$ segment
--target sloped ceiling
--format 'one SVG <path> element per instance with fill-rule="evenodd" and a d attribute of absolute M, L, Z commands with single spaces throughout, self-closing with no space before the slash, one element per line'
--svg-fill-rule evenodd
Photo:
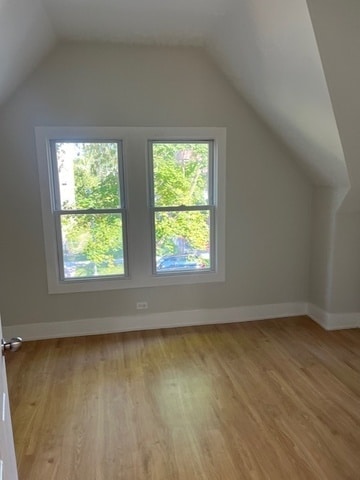
<path fill-rule="evenodd" d="M 267 122 L 298 155 L 310 176 L 318 185 L 337 186 L 348 186 L 347 170 L 340 139 L 307 5 L 305 0 L 244 0 L 235 4 L 231 14 L 222 19 L 219 23 L 212 39 L 213 51 L 219 61 L 242 93 Z"/>
<path fill-rule="evenodd" d="M 338 0 L 307 0 L 325 71 L 326 77 L 343 146 L 351 184 L 351 189 L 342 206 L 342 210 L 349 211 L 360 211 L 360 162 L 359 158 L 360 144 L 359 126 L 360 122 L 360 97 L 359 93 L 360 77 L 360 63 L 359 59 L 360 45 L 360 0 L 348 0 L 339 2 Z"/>
<path fill-rule="evenodd" d="M 52 25 L 40 1 L 41 0 L 0 0 L 0 104 L 12 93 L 23 79 L 30 73 L 43 57 L 53 46 L 56 40 Z"/>
<path fill-rule="evenodd" d="M 56 41 L 63 39 L 72 39 L 125 42 L 130 43 L 205 46 L 242 94 L 269 125 L 293 150 L 315 184 L 328 186 L 345 187 L 349 185 L 347 169 L 336 123 L 307 5 L 305 0 L 184 0 L 56 0 L 0 0 L 0 102 L 4 101 L 7 97 L 53 46 Z"/>
<path fill-rule="evenodd" d="M 155 43 L 171 45 L 202 45 L 206 39 L 214 23 L 227 12 L 231 5 L 231 0 L 89 0 L 43 0 L 56 32 L 60 37 L 87 40 L 107 40 L 131 43 Z"/>

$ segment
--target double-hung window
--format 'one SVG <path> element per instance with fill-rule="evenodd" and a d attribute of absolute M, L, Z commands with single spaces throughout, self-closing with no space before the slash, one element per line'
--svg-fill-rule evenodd
<path fill-rule="evenodd" d="M 224 280 L 225 218 L 225 129 L 221 128 L 83 127 L 36 127 L 36 135 L 43 218 L 48 287 L 50 293 L 59 293 L 211 282 Z"/>
<path fill-rule="evenodd" d="M 204 272 L 214 270 L 214 212 L 215 208 L 214 199 L 214 188 L 213 163 L 214 145 L 213 140 L 201 141 L 184 141 L 180 142 L 176 141 L 150 141 L 149 146 L 151 169 L 151 202 L 153 246 L 154 271 L 158 274 L 195 271 Z"/>
<path fill-rule="evenodd" d="M 57 245 L 59 264 L 59 277 L 61 281 L 80 279 L 91 279 L 95 277 L 122 276 L 127 275 L 126 255 L 124 255 L 126 243 L 125 235 L 126 227 L 126 218 L 124 204 L 125 195 L 123 178 L 121 141 L 111 141 L 73 142 L 51 139 L 50 144 L 53 191 L 53 210 L 57 239 Z"/>

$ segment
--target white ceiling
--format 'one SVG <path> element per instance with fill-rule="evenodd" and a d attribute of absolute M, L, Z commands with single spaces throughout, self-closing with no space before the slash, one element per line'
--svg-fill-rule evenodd
<path fill-rule="evenodd" d="M 4 100 L 39 62 L 59 39 L 79 39 L 89 41 L 110 41 L 162 45 L 187 45 L 204 46 L 220 65 L 236 86 L 275 132 L 292 148 L 315 183 L 320 185 L 347 186 L 349 181 L 341 144 L 309 13 L 305 0 L 175 0 L 0 0 L 0 103 Z"/>
<path fill-rule="evenodd" d="M 63 38 L 90 40 L 106 40 L 126 42 L 147 43 L 199 45 L 203 44 L 217 20 L 226 13 L 232 2 L 231 0 L 113 0 L 43 0 L 44 5 L 54 26 L 56 33 Z"/>

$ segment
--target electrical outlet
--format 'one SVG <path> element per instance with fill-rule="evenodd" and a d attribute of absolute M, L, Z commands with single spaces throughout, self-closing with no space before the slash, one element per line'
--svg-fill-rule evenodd
<path fill-rule="evenodd" d="M 136 305 L 136 309 L 139 310 L 147 309 L 148 307 L 148 303 L 145 301 L 141 301 L 143 302 L 137 302 Z"/>

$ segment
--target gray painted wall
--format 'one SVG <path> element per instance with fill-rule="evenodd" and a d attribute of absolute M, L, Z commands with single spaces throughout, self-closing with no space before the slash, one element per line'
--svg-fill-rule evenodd
<path fill-rule="evenodd" d="M 329 311 L 338 313 L 349 312 L 360 312 L 360 213 L 349 212 L 347 213 L 341 213 L 336 216 L 336 224 L 335 247 L 333 269 L 333 277 L 331 297 L 331 302 Z"/>
<path fill-rule="evenodd" d="M 88 44 L 64 44 L 57 47 L 36 71 L 17 91 L 0 110 L 0 206 L 2 230 L 0 256 L 0 303 L 4 325 L 70 320 L 136 314 L 135 301 L 148 300 L 149 313 L 156 312 L 302 301 L 308 300 L 311 221 L 312 185 L 299 169 L 290 152 L 276 138 L 240 97 L 223 75 L 201 49 L 182 48 L 122 47 L 114 45 Z M 50 126 L 54 125 L 183 126 L 226 126 L 227 130 L 226 282 L 220 284 L 111 291 L 81 294 L 48 295 L 47 287 L 39 186 L 33 126 Z"/>
<path fill-rule="evenodd" d="M 334 258 L 336 247 L 336 243 L 337 213 L 347 193 L 347 189 L 336 189 L 325 187 L 320 187 L 315 189 L 313 198 L 312 215 L 311 267 L 310 272 L 310 294 L 309 299 L 311 303 L 326 311 L 331 311 L 333 289 L 334 265 Z"/>

